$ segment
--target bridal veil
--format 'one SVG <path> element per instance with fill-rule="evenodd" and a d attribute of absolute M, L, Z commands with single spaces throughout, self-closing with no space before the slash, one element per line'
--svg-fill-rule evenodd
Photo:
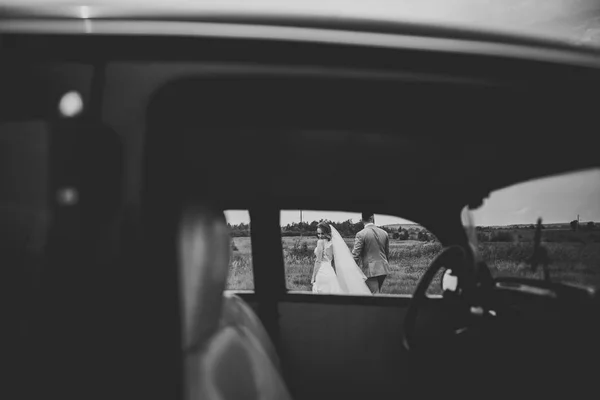
<path fill-rule="evenodd" d="M 333 251 L 336 275 L 339 282 L 340 287 L 343 294 L 372 295 L 372 293 L 364 281 L 368 278 L 357 265 L 349 249 L 344 240 L 337 230 L 330 224 L 332 235 L 332 247 Z"/>

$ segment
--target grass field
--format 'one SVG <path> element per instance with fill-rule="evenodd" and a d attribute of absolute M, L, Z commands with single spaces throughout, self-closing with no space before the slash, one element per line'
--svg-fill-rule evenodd
<path fill-rule="evenodd" d="M 552 279 L 558 281 L 600 287 L 600 243 L 597 236 L 599 232 L 584 232 L 554 231 L 549 235 L 547 230 L 542 236 L 549 236 L 543 239 L 551 260 L 550 269 Z M 513 229 L 507 233 L 489 237 L 479 245 L 480 256 L 485 260 L 495 276 L 531 277 L 541 279 L 541 267 L 534 273 L 525 261 L 531 255 L 533 231 L 522 229 Z M 390 263 L 392 272 L 387 278 L 382 289 L 383 294 L 412 294 L 418 281 L 441 247 L 440 243 L 390 240 Z M 316 238 L 283 237 L 282 242 L 286 269 L 287 289 L 294 291 L 311 291 L 310 280 L 315 259 L 313 251 L 316 244 Z M 227 289 L 253 290 L 252 263 L 250 237 L 232 238 L 235 246 L 232 251 Z M 429 289 L 429 294 L 440 294 L 439 274 Z M 354 239 L 345 239 L 350 249 Z"/>

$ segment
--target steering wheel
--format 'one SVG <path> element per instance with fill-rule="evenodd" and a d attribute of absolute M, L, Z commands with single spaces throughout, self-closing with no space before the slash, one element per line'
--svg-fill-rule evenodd
<path fill-rule="evenodd" d="M 417 286 L 407 310 L 404 320 L 404 328 L 403 343 L 405 347 L 409 351 L 414 348 L 414 340 L 416 323 L 418 312 L 423 303 L 426 298 L 426 292 L 435 276 L 442 267 L 451 265 L 453 273 L 459 278 L 464 277 L 467 271 L 466 266 L 467 256 L 464 249 L 459 246 L 450 246 L 443 249 L 434 259 L 420 280 Z"/>

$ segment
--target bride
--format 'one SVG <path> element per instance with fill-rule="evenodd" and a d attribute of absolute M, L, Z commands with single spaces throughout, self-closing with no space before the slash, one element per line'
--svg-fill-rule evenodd
<path fill-rule="evenodd" d="M 319 239 L 315 250 L 316 260 L 311 281 L 313 285 L 313 292 L 323 294 L 367 294 L 372 295 L 371 291 L 368 287 L 365 282 L 367 278 L 362 271 L 357 265 L 351 253 L 343 239 L 337 230 L 331 225 L 324 223 L 319 223 L 317 230 L 317 235 Z"/>

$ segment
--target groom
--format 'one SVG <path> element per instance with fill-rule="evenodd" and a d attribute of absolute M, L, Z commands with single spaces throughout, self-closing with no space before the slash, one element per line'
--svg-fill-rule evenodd
<path fill-rule="evenodd" d="M 373 294 L 379 293 L 386 277 L 391 272 L 388 261 L 389 253 L 389 238 L 387 232 L 380 228 L 375 226 L 374 221 L 374 214 L 370 212 L 362 212 L 362 221 L 365 228 L 356 234 L 354 246 L 352 253 L 357 265 L 361 265 L 358 260 L 362 261 L 362 269 L 367 278 L 366 283 Z"/>

